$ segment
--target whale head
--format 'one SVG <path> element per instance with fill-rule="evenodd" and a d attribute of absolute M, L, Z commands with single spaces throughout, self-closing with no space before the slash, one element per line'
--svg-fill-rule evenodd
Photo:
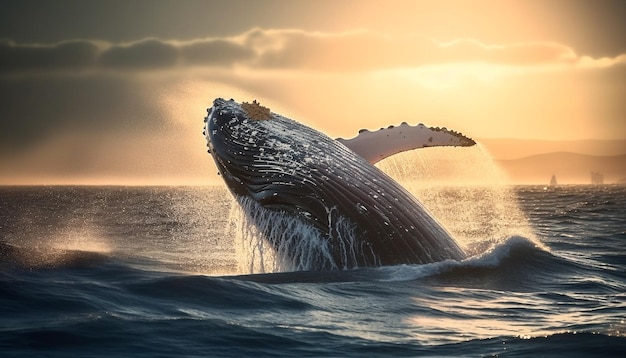
<path fill-rule="evenodd" d="M 283 192 L 282 187 L 289 176 L 292 181 L 303 181 L 304 177 L 296 179 L 292 177 L 306 175 L 304 161 L 311 162 L 313 157 L 326 156 L 321 149 L 316 150 L 308 144 L 311 140 L 331 141 L 331 139 L 292 120 L 271 112 L 257 102 L 239 104 L 233 100 L 218 98 L 208 110 L 205 127 L 208 150 L 213 157 L 219 172 L 229 188 L 235 194 L 249 197 L 265 205 L 279 202 Z M 285 178 L 282 182 L 279 178 Z"/>
<path fill-rule="evenodd" d="M 249 168 L 249 161 L 253 158 L 247 158 L 246 154 L 258 146 L 258 139 L 254 137 L 256 133 L 249 129 L 250 122 L 254 120 L 242 105 L 232 100 L 226 100 L 219 98 L 214 100 L 213 106 L 208 109 L 208 114 L 205 120 L 205 133 L 209 153 L 212 155 L 218 169 L 218 174 L 222 176 L 230 190 L 239 195 L 246 195 L 249 191 L 246 184 L 251 173 L 245 172 L 245 168 Z"/>

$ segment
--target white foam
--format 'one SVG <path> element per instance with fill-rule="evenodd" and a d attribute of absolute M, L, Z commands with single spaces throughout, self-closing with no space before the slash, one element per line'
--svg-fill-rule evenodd
<path fill-rule="evenodd" d="M 510 255 L 513 249 L 522 247 L 533 248 L 539 250 L 544 250 L 544 248 L 537 244 L 534 240 L 519 236 L 512 236 L 500 243 L 483 254 L 471 257 L 461 261 L 449 260 L 421 265 L 406 265 L 383 267 L 377 269 L 385 276 L 380 281 L 389 282 L 398 282 L 409 281 L 436 275 L 445 273 L 460 268 L 495 268 L 501 265 Z"/>

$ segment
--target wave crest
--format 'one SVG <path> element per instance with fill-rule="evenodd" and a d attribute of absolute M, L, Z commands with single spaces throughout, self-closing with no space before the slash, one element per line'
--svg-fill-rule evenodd
<path fill-rule="evenodd" d="M 553 257 L 545 248 L 533 240 L 519 236 L 512 236 L 493 247 L 485 253 L 460 261 L 450 260 L 422 265 L 405 265 L 379 268 L 388 276 L 383 281 L 408 281 L 432 277 L 460 278 L 469 276 L 476 277 L 477 272 L 487 272 L 496 270 L 500 273 L 509 271 L 511 267 L 534 262 L 542 266 L 541 260 L 546 257 Z"/>

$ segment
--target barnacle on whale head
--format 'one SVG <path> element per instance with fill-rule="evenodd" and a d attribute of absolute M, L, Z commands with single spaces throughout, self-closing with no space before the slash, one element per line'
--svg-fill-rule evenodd
<path fill-rule="evenodd" d="M 262 106 L 258 101 L 254 100 L 252 103 L 244 102 L 241 104 L 241 108 L 246 112 L 250 119 L 257 120 L 266 120 L 271 119 L 271 113 L 269 108 Z"/>

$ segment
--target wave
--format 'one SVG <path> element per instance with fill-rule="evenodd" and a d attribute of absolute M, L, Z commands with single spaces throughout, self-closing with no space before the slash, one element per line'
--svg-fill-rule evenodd
<path fill-rule="evenodd" d="M 124 290 L 134 295 L 143 296 L 151 300 L 170 300 L 179 304 L 183 304 L 187 306 L 196 305 L 203 308 L 210 307 L 214 309 L 235 309 L 239 307 L 247 310 L 257 308 L 261 309 L 302 310 L 307 309 L 308 305 L 301 301 L 254 283 L 231 280 L 218 277 L 200 276 L 169 276 L 150 280 L 143 280 L 126 285 Z"/>
<path fill-rule="evenodd" d="M 381 282 L 398 283 L 416 281 L 430 285 L 473 288 L 520 292 L 534 292 L 539 287 L 549 286 L 557 289 L 571 289 L 582 284 L 578 278 L 588 272 L 600 268 L 587 266 L 569 258 L 554 254 L 534 240 L 519 236 L 514 236 L 508 238 L 485 253 L 460 261 L 451 260 L 421 265 L 404 265 L 334 271 L 305 271 L 227 276 L 222 277 L 231 280 L 240 280 L 268 284 L 312 283 L 365 282 Z M 616 289 L 615 284 L 609 281 L 593 280 L 584 283 L 587 291 L 613 293 Z"/>
<path fill-rule="evenodd" d="M 111 274 L 110 270 L 115 268 L 117 275 L 144 275 L 148 272 L 138 272 L 146 269 L 156 274 L 169 272 L 166 278 L 159 277 L 159 281 L 150 281 L 142 283 L 151 287 L 138 286 L 131 289 L 151 291 L 157 295 L 164 292 L 196 289 L 202 292 L 189 292 L 190 296 L 207 296 L 203 290 L 208 289 L 210 293 L 221 292 L 224 285 L 232 284 L 236 286 L 242 281 L 272 284 L 297 283 L 322 283 L 372 281 L 385 282 L 402 282 L 420 280 L 430 280 L 434 283 L 491 287 L 520 290 L 526 288 L 530 289 L 538 282 L 547 282 L 569 272 L 588 269 L 577 261 L 554 255 L 532 239 L 519 236 L 513 236 L 496 245 L 486 252 L 460 261 L 450 260 L 426 264 L 387 266 L 372 268 L 359 268 L 347 270 L 312 271 L 301 271 L 234 275 L 211 276 L 172 271 L 165 263 L 152 262 L 144 268 L 135 258 L 131 263 L 113 253 L 34 247 L 22 247 L 7 243 L 0 242 L 0 270 L 67 269 L 98 268 L 93 274 Z M 208 278 L 222 280 L 206 282 Z M 232 290 L 241 290 L 240 286 Z"/>
<path fill-rule="evenodd" d="M 569 286 L 586 284 L 585 290 L 598 290 L 609 293 L 620 287 L 608 281 L 589 280 L 583 283 L 576 279 L 566 280 L 584 272 L 603 269 L 597 266 L 589 267 L 579 260 L 553 254 L 534 240 L 519 236 L 512 236 L 496 245 L 486 252 L 460 261 L 451 260 L 419 265 L 404 265 L 322 271 L 301 271 L 219 276 L 198 274 L 173 270 L 166 263 L 150 262 L 143 266 L 136 256 L 132 261 L 113 253 L 48 248 L 26 247 L 0 242 L 0 271 L 25 270 L 91 269 L 90 275 L 107 276 L 141 277 L 157 275 L 158 281 L 144 281 L 141 285 L 128 288 L 136 293 L 160 295 L 169 292 L 188 292 L 187 297 L 206 298 L 224 290 L 222 298 L 226 300 L 242 290 L 241 282 L 268 284 L 358 282 L 395 282 L 426 281 L 430 284 L 517 291 L 531 291 L 542 284 Z M 258 291 L 245 296 L 263 297 Z M 231 295 L 225 291 L 227 286 L 233 284 Z M 254 291 L 259 287 L 248 287 Z"/>
<path fill-rule="evenodd" d="M 408 281 L 432 277 L 462 277 L 484 273 L 495 272 L 499 274 L 516 269 L 520 266 L 524 266 L 526 272 L 533 269 L 543 269 L 552 262 L 559 261 L 556 257 L 532 240 L 521 236 L 513 236 L 503 241 L 484 253 L 461 261 L 449 260 L 423 265 L 407 265 L 392 267 L 383 267 L 379 269 L 388 276 L 387 281 Z"/>
<path fill-rule="evenodd" d="M 0 345 L 16 356 L 28 355 L 34 349 L 56 349 L 60 356 L 79 351 L 93 356 L 145 352 L 155 355 L 175 355 L 181 351 L 200 357 L 210 351 L 217 356 L 299 355 L 314 356 L 458 356 L 460 351 L 467 356 L 497 355 L 510 356 L 550 356 L 585 355 L 620 356 L 626 346 L 622 323 L 613 318 L 621 314 L 623 294 L 616 294 L 604 299 L 615 303 L 598 308 L 595 302 L 599 288 L 580 287 L 581 280 L 568 280 L 568 276 L 579 276 L 587 267 L 549 251 L 530 239 L 514 235 L 484 253 L 461 261 L 450 261 L 421 265 L 406 265 L 331 271 L 292 272 L 230 276 L 191 275 L 169 271 L 142 270 L 134 263 L 126 265 L 112 254 L 90 259 L 93 253 L 77 251 L 66 254 L 84 258 L 83 264 L 54 266 L 62 269 L 3 274 L 0 269 L 0 298 L 6 311 L 5 322 L 11 322 L 17 314 L 32 323 L 14 329 L 0 338 Z M 0 243 L 1 259 L 23 255 L 33 250 Z M 582 301 L 580 292 L 592 295 Z M 510 298 L 506 304 L 496 304 L 504 298 Z M 48 317 L 42 323 L 37 317 Z"/>
<path fill-rule="evenodd" d="M 278 283 L 313 282 L 317 283 L 328 282 L 365 281 L 400 282 L 435 278 L 443 280 L 454 279 L 475 278 L 479 276 L 494 275 L 501 277 L 508 275 L 511 280 L 514 276 L 538 274 L 556 269 L 562 270 L 556 266 L 569 265 L 565 260 L 553 255 L 534 241 L 525 237 L 513 236 L 496 245 L 486 253 L 460 261 L 451 260 L 419 265 L 408 265 L 386 266 L 374 268 L 358 268 L 349 270 L 333 271 L 304 271 L 261 274 L 255 274 L 231 276 L 236 279 L 266 283 Z"/>

